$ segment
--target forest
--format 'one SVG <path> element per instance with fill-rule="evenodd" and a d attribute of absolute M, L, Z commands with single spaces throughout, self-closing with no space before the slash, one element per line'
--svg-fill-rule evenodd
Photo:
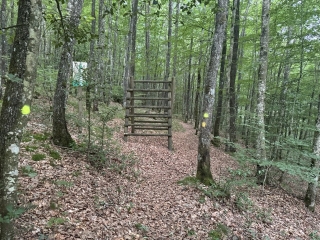
<path fill-rule="evenodd" d="M 93 0 L 1 0 L 0 39 L 0 239 L 105 239 L 120 240 L 143 239 L 313 239 L 320 239 L 320 206 L 318 181 L 320 169 L 320 6 L 316 0 Z"/>

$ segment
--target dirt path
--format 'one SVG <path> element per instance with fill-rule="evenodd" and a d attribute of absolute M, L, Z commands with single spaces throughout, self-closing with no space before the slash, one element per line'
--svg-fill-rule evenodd
<path fill-rule="evenodd" d="M 220 225 L 229 229 L 225 239 L 275 239 L 309 239 L 309 235 L 314 231 L 320 231 L 319 216 L 319 207 L 314 215 L 304 210 L 302 201 L 290 196 L 279 189 L 266 189 L 262 192 L 259 188 L 249 189 L 249 194 L 242 210 L 236 207 L 236 197 L 233 192 L 230 200 L 214 200 L 210 199 L 194 188 L 178 185 L 176 182 L 188 176 L 195 176 L 196 166 L 198 137 L 191 125 L 181 123 L 185 131 L 173 133 L 174 151 L 168 151 L 167 146 L 167 139 L 159 137 L 129 137 L 128 143 L 122 140 L 123 133 L 122 128 L 113 136 L 119 141 L 124 153 L 132 152 L 140 160 L 130 171 L 119 174 L 107 169 L 99 173 L 90 167 L 85 160 L 85 156 L 75 152 L 57 150 L 61 151 L 62 159 L 53 165 L 49 159 L 37 162 L 32 161 L 30 152 L 23 151 L 21 162 L 21 166 L 29 165 L 39 174 L 35 177 L 21 176 L 20 180 L 23 202 L 33 206 L 18 221 L 22 235 L 21 239 L 50 239 L 108 239 L 112 240 L 129 239 L 211 239 L 209 232 L 215 229 Z M 228 168 L 233 168 L 237 165 L 229 156 L 219 149 L 211 148 L 212 172 L 217 181 L 221 181 Z M 123 126 L 123 121 L 117 120 L 113 124 Z"/>

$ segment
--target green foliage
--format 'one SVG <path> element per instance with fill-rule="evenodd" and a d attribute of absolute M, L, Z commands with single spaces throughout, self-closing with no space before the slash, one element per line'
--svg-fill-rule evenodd
<path fill-rule="evenodd" d="M 49 151 L 49 156 L 53 158 L 53 159 L 60 160 L 61 158 L 60 154 L 56 151 L 52 150 Z"/>
<path fill-rule="evenodd" d="M 0 223 L 9 223 L 13 220 L 17 218 L 27 210 L 24 208 L 19 207 L 17 208 L 10 204 L 6 206 L 7 214 L 6 216 L 1 216 L 0 214 Z"/>
<path fill-rule="evenodd" d="M 59 217 L 51 217 L 48 222 L 47 225 L 50 228 L 55 226 L 65 224 L 63 223 L 67 222 L 67 219 Z"/>
<path fill-rule="evenodd" d="M 309 235 L 310 239 L 313 240 L 320 240 L 320 234 L 319 236 L 318 231 L 312 231 Z"/>
<path fill-rule="evenodd" d="M 25 151 L 33 152 L 38 149 L 38 146 L 34 146 L 30 145 L 28 147 L 27 145 L 25 149 L 27 150 Z"/>
<path fill-rule="evenodd" d="M 144 232 L 147 232 L 148 231 L 148 227 L 140 223 L 136 223 L 135 226 L 138 230 L 140 230 Z"/>
<path fill-rule="evenodd" d="M 225 225 L 221 223 L 219 223 L 215 229 L 210 231 L 208 234 L 209 238 L 212 240 L 219 240 L 223 239 L 224 236 L 227 236 L 230 231 L 230 229 Z"/>
<path fill-rule="evenodd" d="M 195 230 L 191 229 L 189 230 L 188 231 L 188 236 L 195 236 L 196 234 Z"/>
<path fill-rule="evenodd" d="M 241 211 L 250 211 L 254 205 L 248 194 L 249 193 L 240 192 L 236 194 L 235 203 L 236 207 Z"/>
<path fill-rule="evenodd" d="M 112 92 L 111 97 L 113 101 L 121 104 L 123 103 L 123 98 L 124 94 L 123 89 L 121 86 L 114 86 L 112 90 Z"/>
<path fill-rule="evenodd" d="M 32 139 L 32 137 L 30 133 L 29 132 L 25 132 L 23 135 L 22 140 L 21 138 L 21 142 L 30 142 Z"/>
<path fill-rule="evenodd" d="M 31 166 L 27 165 L 25 166 L 24 166 L 21 168 L 22 174 L 26 176 L 33 177 L 37 176 L 37 173 Z"/>
<path fill-rule="evenodd" d="M 48 133 L 35 133 L 34 135 L 33 133 L 33 138 L 39 141 L 43 141 L 47 140 L 50 134 Z"/>
<path fill-rule="evenodd" d="M 257 213 L 256 214 L 257 220 L 258 218 L 261 222 L 270 224 L 271 222 L 272 224 L 272 209 L 258 209 Z"/>
<path fill-rule="evenodd" d="M 33 155 L 32 156 L 32 160 L 36 161 L 40 161 L 44 159 L 45 159 L 46 155 L 44 154 L 35 154 Z"/>

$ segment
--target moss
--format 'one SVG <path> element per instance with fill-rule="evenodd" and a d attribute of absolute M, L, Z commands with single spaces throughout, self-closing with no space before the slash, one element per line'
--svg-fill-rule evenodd
<path fill-rule="evenodd" d="M 60 154 L 56 151 L 52 150 L 49 151 L 49 156 L 53 158 L 53 159 L 60 160 L 61 158 Z"/>
<path fill-rule="evenodd" d="M 40 161 L 44 159 L 46 156 L 45 154 L 36 154 L 32 155 L 32 160 L 36 161 Z"/>

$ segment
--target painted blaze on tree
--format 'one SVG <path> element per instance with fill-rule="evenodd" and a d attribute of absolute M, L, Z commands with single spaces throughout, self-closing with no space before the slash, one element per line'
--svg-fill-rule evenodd
<path fill-rule="evenodd" d="M 197 161 L 198 159 L 197 172 L 196 176 L 203 184 L 209 185 L 213 180 L 210 168 L 210 150 L 211 134 L 210 134 L 212 127 L 212 115 L 214 103 L 214 98 L 217 79 L 220 62 L 221 59 L 223 42 L 225 37 L 225 31 L 227 22 L 228 6 L 228 0 L 218 0 L 218 10 L 216 14 L 215 23 L 215 30 L 212 45 L 210 59 L 210 63 L 208 69 L 207 76 L 205 80 L 205 87 L 203 108 L 201 124 L 201 128 L 199 137 L 198 154 Z"/>

